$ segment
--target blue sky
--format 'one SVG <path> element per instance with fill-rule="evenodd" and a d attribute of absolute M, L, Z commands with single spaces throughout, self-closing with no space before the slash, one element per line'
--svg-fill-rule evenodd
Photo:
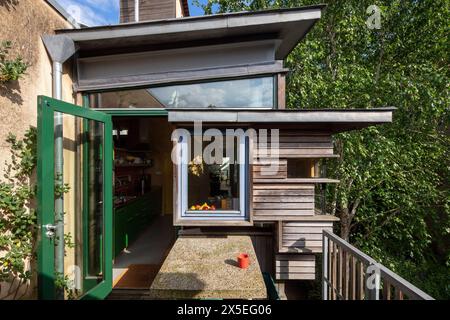
<path fill-rule="evenodd" d="M 63 8 L 79 22 L 91 26 L 114 24 L 118 24 L 119 10 L 119 0 L 57 0 Z M 193 5 L 191 0 L 189 0 L 189 7 L 191 16 L 203 15 L 203 10 L 200 8 Z M 208 0 L 200 0 L 201 3 L 206 3 Z"/>

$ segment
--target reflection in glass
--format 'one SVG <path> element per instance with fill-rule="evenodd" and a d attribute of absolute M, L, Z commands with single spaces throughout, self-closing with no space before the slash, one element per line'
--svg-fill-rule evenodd
<path fill-rule="evenodd" d="M 90 108 L 274 108 L 274 77 L 269 77 L 216 81 L 200 83 L 175 85 L 143 89 L 127 90 L 95 93 L 89 94 Z"/>
<path fill-rule="evenodd" d="M 211 164 L 200 155 L 196 154 L 191 150 L 191 160 L 188 166 L 188 211 L 198 213 L 218 213 L 228 211 L 240 211 L 239 204 L 239 181 L 240 175 L 239 164 L 229 157 L 213 155 L 214 159 L 221 159 Z M 235 138 L 234 145 L 234 155 L 237 155 L 238 149 L 238 145 L 237 138 Z M 203 150 L 207 145 L 211 142 L 203 142 Z M 224 144 L 223 150 L 225 150 L 225 139 Z"/>
<path fill-rule="evenodd" d="M 98 284 L 104 280 L 103 248 L 104 222 L 103 182 L 104 172 L 103 168 L 104 148 L 104 124 L 96 121 L 89 121 L 72 115 L 62 114 L 62 144 L 55 146 L 55 154 L 59 145 L 62 156 L 62 167 L 60 171 L 55 171 L 55 183 L 60 186 L 55 191 L 63 196 L 63 220 L 61 224 L 63 229 L 63 235 L 55 238 L 55 242 L 62 245 L 62 252 L 55 248 L 55 274 L 58 281 L 57 290 L 57 297 L 61 299 L 75 299 L 80 297 Z M 59 268 L 62 262 L 63 268 Z"/>
<path fill-rule="evenodd" d="M 272 108 L 274 104 L 273 87 L 273 77 L 266 77 L 262 78 L 258 78 L 234 80 L 192 84 L 163 87 L 148 89 L 152 94 L 168 108 Z"/>
<path fill-rule="evenodd" d="M 164 106 L 156 99 L 152 95 L 147 89 L 138 89 L 136 90 L 130 90 L 114 91 L 97 93 L 93 93 L 89 95 L 89 104 L 91 108 L 164 108 Z"/>
<path fill-rule="evenodd" d="M 97 280 L 102 280 L 103 238 L 103 155 L 104 127 L 103 123 L 93 121 L 89 121 L 88 140 L 88 146 L 89 150 L 88 155 L 88 188 L 87 193 L 89 197 L 89 204 L 87 210 L 88 220 L 88 261 L 87 276 Z"/>

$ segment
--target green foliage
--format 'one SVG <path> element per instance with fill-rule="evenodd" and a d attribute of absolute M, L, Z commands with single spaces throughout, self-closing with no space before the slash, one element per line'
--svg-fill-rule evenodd
<path fill-rule="evenodd" d="M 27 69 L 28 69 L 29 65 L 23 61 L 23 59 L 19 56 L 12 60 L 8 59 L 9 50 L 11 49 L 11 41 L 2 41 L 0 44 L 0 84 L 12 81 L 18 80 L 21 76 L 25 74 Z"/>
<path fill-rule="evenodd" d="M 24 139 L 19 140 L 13 135 L 8 136 L 7 141 L 11 147 L 11 161 L 7 163 L 4 178 L 0 183 L 0 252 L 4 253 L 0 258 L 0 281 L 10 281 L 13 279 L 19 279 L 23 282 L 30 279 L 31 273 L 25 262 L 34 260 L 34 248 L 36 236 L 36 215 L 30 204 L 35 195 L 35 188 L 30 179 L 36 165 L 36 130 L 32 128 L 25 133 Z"/>
<path fill-rule="evenodd" d="M 66 183 L 63 182 L 63 174 L 61 173 L 56 173 L 55 182 L 55 188 L 54 195 L 55 193 L 55 198 L 61 197 L 66 193 L 70 191 L 70 186 Z"/>
<path fill-rule="evenodd" d="M 450 14 L 450 2 L 445 0 L 403 1 L 348 0 L 344 1 L 329 1 L 321 19 L 302 42 L 286 59 L 291 72 L 288 77 L 287 102 L 288 108 L 374 108 L 382 106 L 396 106 L 393 123 L 340 134 L 335 137 L 335 149 L 341 156 L 329 169 L 329 174 L 342 182 L 327 193 L 330 201 L 329 211 L 341 218 L 341 235 L 372 256 L 437 298 L 449 298 L 450 276 L 449 265 L 450 197 L 448 184 L 450 180 L 449 145 L 449 45 L 448 18 Z M 277 0 L 273 1 L 210 0 L 204 7 L 205 13 L 312 5 L 316 1 Z M 374 4 L 381 8 L 381 29 L 369 29 L 366 25 L 368 6 Z"/>
<path fill-rule="evenodd" d="M 74 287 L 73 282 L 68 276 L 61 273 L 55 273 L 55 287 L 60 290 L 64 292 L 65 292 L 65 297 L 70 300 L 72 300 L 76 299 L 77 295 L 76 290 L 72 288 Z"/>

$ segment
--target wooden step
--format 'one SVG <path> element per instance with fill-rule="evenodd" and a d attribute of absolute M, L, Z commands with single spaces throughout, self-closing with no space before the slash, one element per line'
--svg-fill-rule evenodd
<path fill-rule="evenodd" d="M 149 289 L 113 289 L 106 299 L 107 300 L 147 300 L 151 299 L 149 295 L 150 292 Z"/>

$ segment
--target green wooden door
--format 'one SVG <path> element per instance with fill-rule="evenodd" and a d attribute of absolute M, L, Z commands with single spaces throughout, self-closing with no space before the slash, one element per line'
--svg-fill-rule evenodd
<path fill-rule="evenodd" d="M 112 139 L 112 123 L 111 116 L 104 113 L 87 109 L 47 97 L 41 95 L 38 99 L 38 160 L 37 175 L 38 223 L 39 229 L 38 272 L 39 298 L 44 299 L 104 299 L 112 289 L 112 169 L 113 158 Z"/>

